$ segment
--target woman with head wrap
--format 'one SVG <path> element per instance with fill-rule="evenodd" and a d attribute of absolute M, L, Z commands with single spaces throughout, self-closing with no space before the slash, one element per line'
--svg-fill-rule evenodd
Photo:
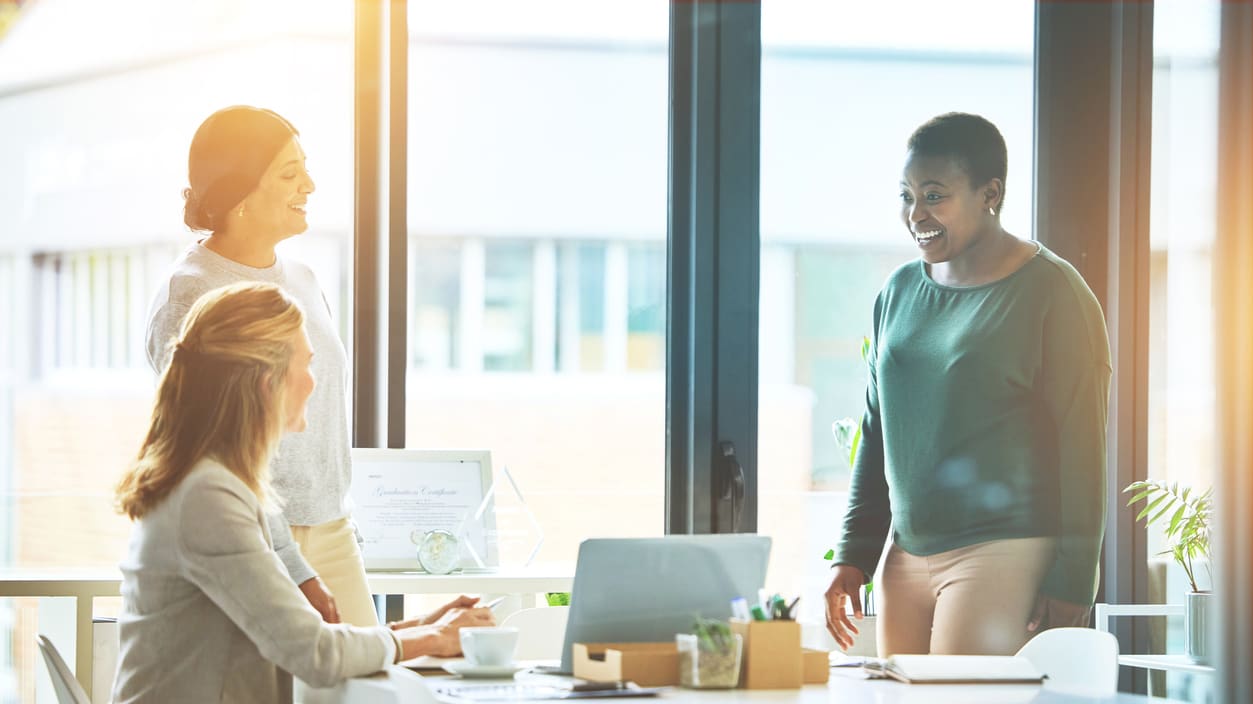
<path fill-rule="evenodd" d="M 283 512 L 270 520 L 275 549 L 296 584 L 326 620 L 364 626 L 377 624 L 347 499 L 351 475 L 347 396 L 348 372 L 346 351 L 336 332 L 326 300 L 309 266 L 276 255 L 275 245 L 307 230 L 305 206 L 315 189 L 296 130 L 287 120 L 270 110 L 234 105 L 210 115 L 197 130 L 190 147 L 184 219 L 190 229 L 208 234 L 185 250 L 153 302 L 147 333 L 148 358 L 159 375 L 169 362 L 172 342 L 192 305 L 207 291 L 243 280 L 275 283 L 302 306 L 314 355 L 311 369 L 318 383 L 308 404 L 308 430 L 286 436 L 272 461 L 272 485 L 283 502 Z"/>

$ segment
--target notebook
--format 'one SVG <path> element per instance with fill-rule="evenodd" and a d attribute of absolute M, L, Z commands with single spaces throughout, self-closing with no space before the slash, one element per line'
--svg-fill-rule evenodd
<path fill-rule="evenodd" d="M 1041 683 L 1045 677 L 1029 659 L 1017 656 L 927 655 L 896 655 L 886 659 L 881 666 L 869 664 L 865 667 L 873 673 L 913 684 L 936 683 L 969 684 L 974 683 Z"/>

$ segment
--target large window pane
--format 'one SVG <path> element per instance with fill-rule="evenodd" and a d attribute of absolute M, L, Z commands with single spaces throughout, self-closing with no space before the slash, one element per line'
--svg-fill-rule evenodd
<path fill-rule="evenodd" d="M 46 0 L 27 4 L 0 44 L 0 249 L 0 566 L 33 568 L 114 567 L 122 556 L 130 524 L 113 510 L 112 488 L 136 452 L 147 424 L 154 383 L 144 344 L 149 303 L 175 257 L 196 238 L 183 224 L 181 190 L 186 186 L 188 145 L 199 123 L 214 110 L 237 103 L 269 107 L 290 119 L 299 130 L 319 190 L 309 200 L 309 232 L 283 246 L 287 254 L 313 267 L 341 331 L 346 331 L 352 200 L 352 4 L 337 1 L 241 0 L 207 3 L 184 0 L 148 0 L 124 5 Z M 0 603 L 0 674 L 12 666 L 20 702 L 35 699 L 35 639 L 36 607 L 24 599 Z M 72 632 L 53 633 L 55 643 L 72 644 Z M 40 691 L 40 701 L 52 701 L 50 690 Z"/>
<path fill-rule="evenodd" d="M 1155 3 L 1152 135 L 1152 194 L 1150 209 L 1150 268 L 1148 477 L 1202 490 L 1211 487 L 1215 476 L 1215 337 L 1211 287 L 1216 216 L 1219 1 L 1166 0 Z M 1182 570 L 1166 555 L 1161 527 L 1148 527 L 1149 593 L 1158 602 L 1181 603 L 1190 587 Z M 1201 702 L 1212 696 L 1212 677 L 1171 672 L 1167 680 L 1167 695 Z M 1170 619 L 1149 631 L 1154 652 L 1183 653 L 1183 619 Z M 1198 570 L 1202 588 L 1210 588 L 1207 567 Z"/>
<path fill-rule="evenodd" d="M 1009 167 L 1002 221 L 1011 233 L 1032 239 L 1033 4 L 1030 0 L 936 3 L 901 0 L 873 3 L 834 3 L 821 0 L 781 0 L 763 3 L 761 231 L 762 237 L 759 529 L 775 538 L 768 581 L 774 590 L 801 595 L 801 619 L 823 622 L 823 594 L 831 575 L 823 555 L 839 538 L 850 474 L 847 448 L 837 445 L 831 429 L 835 421 L 860 418 L 864 409 L 865 367 L 861 357 L 862 339 L 870 335 L 873 300 L 890 271 L 919 255 L 899 219 L 898 187 L 908 135 L 927 119 L 950 110 L 982 114 L 998 125 L 1008 143 Z"/>
<path fill-rule="evenodd" d="M 407 447 L 485 447 L 497 468 L 499 551 L 503 564 L 573 562 L 579 541 L 590 536 L 660 535 L 664 527 L 664 304 L 666 208 L 668 4 L 663 0 L 542 0 L 537 2 L 415 0 L 410 3 L 409 218 L 411 253 Z M 524 507 L 502 476 L 506 466 L 526 501 Z"/>

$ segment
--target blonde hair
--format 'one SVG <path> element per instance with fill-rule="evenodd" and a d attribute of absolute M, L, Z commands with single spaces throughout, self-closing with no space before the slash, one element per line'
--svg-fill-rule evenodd
<path fill-rule="evenodd" d="M 163 500 L 201 459 L 212 456 L 248 485 L 263 503 L 275 501 L 269 490 L 269 462 L 284 431 L 284 390 L 296 334 L 301 334 L 304 317 L 299 305 L 273 284 L 252 282 L 231 285 L 208 292 L 194 304 L 183 323 L 167 367 L 161 377 L 148 433 L 136 460 L 115 490 L 118 510 L 133 519 L 139 519 Z"/>

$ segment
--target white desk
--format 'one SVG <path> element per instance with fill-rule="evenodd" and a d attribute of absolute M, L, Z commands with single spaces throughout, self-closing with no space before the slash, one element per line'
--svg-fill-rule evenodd
<path fill-rule="evenodd" d="M 807 686 L 797 690 L 689 690 L 676 688 L 657 698 L 610 700 L 606 701 L 670 704 L 711 704 L 715 702 L 735 704 L 1025 704 L 1163 704 L 1171 701 L 1130 694 L 1121 694 L 1103 699 L 1068 696 L 1033 685 L 906 685 L 895 681 L 855 679 L 834 669 L 829 684 Z M 333 689 L 310 690 L 303 704 L 437 704 L 441 701 L 426 690 L 420 676 L 406 670 L 392 668 L 388 672 L 370 677 L 352 679 Z"/>
<path fill-rule="evenodd" d="M 75 674 L 90 698 L 93 680 L 92 635 L 93 600 L 98 597 L 116 597 L 120 595 L 121 574 L 116 570 L 95 570 L 91 571 L 0 569 L 0 597 L 63 597 L 75 599 Z M 386 595 L 421 594 L 522 594 L 522 605 L 534 605 L 535 593 L 553 591 L 571 591 L 573 575 L 520 569 L 504 569 L 494 572 L 435 576 L 418 573 L 366 573 L 372 593 Z"/>

